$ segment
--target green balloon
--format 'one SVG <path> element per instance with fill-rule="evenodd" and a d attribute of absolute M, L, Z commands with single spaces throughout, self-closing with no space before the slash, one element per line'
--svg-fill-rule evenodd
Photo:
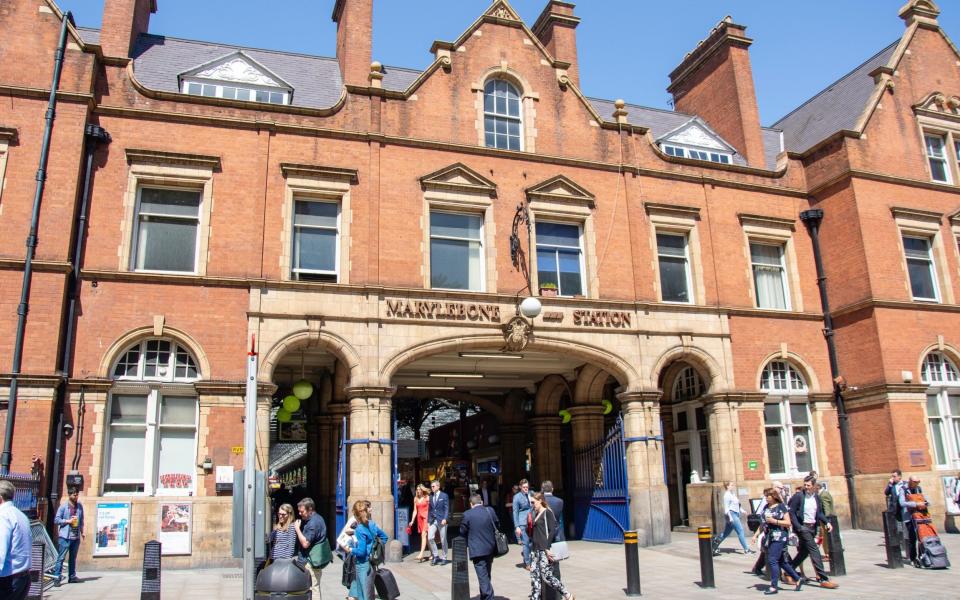
<path fill-rule="evenodd" d="M 613 407 L 613 406 L 611 401 L 606 399 L 602 401 L 604 409 L 602 414 L 606 415 L 608 414 L 612 411 Z"/>
<path fill-rule="evenodd" d="M 293 413 L 297 412 L 300 408 L 301 404 L 301 400 L 295 395 L 287 395 L 283 400 L 282 405 L 284 410 L 289 413 Z"/>
<path fill-rule="evenodd" d="M 562 420 L 562 424 L 568 424 L 571 420 L 572 416 L 569 410 L 563 409 L 558 413 Z"/>
<path fill-rule="evenodd" d="M 313 385 L 305 379 L 302 379 L 293 385 L 293 393 L 299 400 L 306 400 L 310 398 L 313 393 Z"/>
<path fill-rule="evenodd" d="M 276 420 L 281 423 L 285 423 L 291 421 L 291 413 L 284 409 L 280 409 L 276 414 Z"/>

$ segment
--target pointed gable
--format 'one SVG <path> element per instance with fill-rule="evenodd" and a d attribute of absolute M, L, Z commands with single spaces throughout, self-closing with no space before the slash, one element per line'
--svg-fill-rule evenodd
<path fill-rule="evenodd" d="M 656 140 L 659 143 L 669 143 L 698 148 L 702 148 L 732 153 L 736 153 L 735 149 L 726 142 L 703 121 L 698 117 L 694 117 L 679 127 L 665 134 Z"/>
<path fill-rule="evenodd" d="M 937 116 L 949 115 L 954 117 L 960 115 L 960 96 L 949 96 L 939 91 L 934 91 L 927 95 L 919 102 L 912 107 L 918 113 L 925 113 Z"/>
<path fill-rule="evenodd" d="M 521 21 L 519 16 L 509 4 L 509 3 L 504 0 L 496 0 L 484 14 L 487 16 L 500 19 L 515 21 Z"/>
<path fill-rule="evenodd" d="M 532 200 L 547 200 L 564 203 L 585 205 L 593 209 L 595 202 L 595 196 L 590 192 L 564 175 L 558 175 L 525 190 L 528 198 Z"/>
<path fill-rule="evenodd" d="M 190 78 L 277 88 L 293 92 L 293 87 L 273 72 L 240 49 L 187 70 L 179 74 L 179 79 Z"/>
<path fill-rule="evenodd" d="M 429 190 L 450 191 L 475 194 L 479 193 L 487 195 L 492 198 L 497 196 L 496 184 L 476 171 L 459 162 L 424 176 L 420 179 L 422 189 Z"/>

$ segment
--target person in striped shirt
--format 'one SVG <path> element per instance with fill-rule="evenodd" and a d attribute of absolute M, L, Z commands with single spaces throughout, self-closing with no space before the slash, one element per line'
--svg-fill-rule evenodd
<path fill-rule="evenodd" d="M 271 547 L 270 558 L 274 560 L 282 558 L 292 558 L 295 554 L 297 538 L 296 531 L 291 525 L 293 518 L 293 507 L 289 504 L 282 504 L 278 510 L 278 521 L 273 530 L 270 537 Z"/>

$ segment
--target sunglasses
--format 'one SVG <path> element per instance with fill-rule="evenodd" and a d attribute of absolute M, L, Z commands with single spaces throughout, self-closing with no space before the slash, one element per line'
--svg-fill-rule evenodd
<path fill-rule="evenodd" d="M 283 511 L 279 511 L 278 514 L 280 516 L 287 516 L 290 514 L 287 512 Z"/>

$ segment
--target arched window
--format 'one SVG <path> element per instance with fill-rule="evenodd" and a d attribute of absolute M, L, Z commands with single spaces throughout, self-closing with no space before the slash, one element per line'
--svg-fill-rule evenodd
<path fill-rule="evenodd" d="M 670 396 L 674 403 L 672 408 L 673 418 L 674 443 L 677 449 L 677 472 L 682 474 L 678 481 L 681 486 L 688 482 L 692 471 L 697 471 L 699 477 L 704 480 L 709 480 L 712 468 L 712 462 L 708 418 L 702 401 L 696 400 L 706 393 L 706 385 L 695 367 L 688 364 L 683 366 L 674 380 Z M 686 518 L 686 505 L 681 508 L 681 517 Z M 685 495 L 685 489 L 679 489 L 681 496 Z"/>
<path fill-rule="evenodd" d="M 485 146 L 492 148 L 515 150 L 522 150 L 522 130 L 521 101 L 519 92 L 513 85 L 503 79 L 491 79 L 486 84 L 484 90 L 484 122 Z"/>
<path fill-rule="evenodd" d="M 770 475 L 796 476 L 817 469 L 812 430 L 812 420 L 806 399 L 807 385 L 801 373 L 789 361 L 773 360 L 764 368 L 761 378 L 761 389 L 769 394 L 764 405 L 764 425 Z"/>
<path fill-rule="evenodd" d="M 677 376 L 674 382 L 672 396 L 673 402 L 680 402 L 698 397 L 705 393 L 705 386 L 695 368 L 691 366 L 686 366 Z"/>
<path fill-rule="evenodd" d="M 199 379 L 201 375 L 195 359 L 185 347 L 172 340 L 152 337 L 137 343 L 121 354 L 112 371 L 114 381 L 108 408 L 109 420 L 105 450 L 103 488 L 104 493 L 187 496 L 195 494 L 195 481 L 197 445 L 198 401 L 190 383 Z"/>
<path fill-rule="evenodd" d="M 955 364 L 945 355 L 939 352 L 931 352 L 924 359 L 921 374 L 921 381 L 929 386 L 927 392 L 927 408 L 928 426 L 936 464 L 943 467 L 960 467 L 960 372 Z"/>

